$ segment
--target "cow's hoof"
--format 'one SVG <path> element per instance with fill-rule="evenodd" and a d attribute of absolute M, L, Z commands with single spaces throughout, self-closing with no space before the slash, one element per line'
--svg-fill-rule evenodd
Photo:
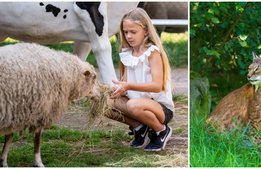
<path fill-rule="evenodd" d="M 1 159 L 0 160 L 0 167 L 8 167 L 7 163 L 3 161 L 5 160 Z"/>
<path fill-rule="evenodd" d="M 33 167 L 46 167 L 41 163 L 37 163 L 39 164 L 35 163 L 34 163 Z"/>

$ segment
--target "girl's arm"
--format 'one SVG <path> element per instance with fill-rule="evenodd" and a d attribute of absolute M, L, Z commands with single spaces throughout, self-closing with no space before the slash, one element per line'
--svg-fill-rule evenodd
<path fill-rule="evenodd" d="M 161 56 L 159 52 L 152 52 L 151 56 L 149 58 L 149 63 L 151 70 L 152 77 L 152 81 L 151 82 L 143 83 L 135 83 L 119 81 L 113 81 L 115 84 L 119 86 L 112 95 L 112 98 L 115 98 L 121 95 L 128 90 L 140 91 L 145 92 L 159 92 L 162 90 L 163 82 L 163 62 Z"/>

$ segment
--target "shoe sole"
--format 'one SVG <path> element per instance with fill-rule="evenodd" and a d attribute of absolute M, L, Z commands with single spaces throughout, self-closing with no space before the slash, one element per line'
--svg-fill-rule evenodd
<path fill-rule="evenodd" d="M 155 152 L 159 151 L 164 150 L 166 145 L 170 138 L 172 134 L 172 129 L 173 128 L 169 127 L 170 130 L 165 140 L 165 142 L 164 142 L 162 147 L 157 149 L 143 149 L 146 151 L 155 151 Z"/>

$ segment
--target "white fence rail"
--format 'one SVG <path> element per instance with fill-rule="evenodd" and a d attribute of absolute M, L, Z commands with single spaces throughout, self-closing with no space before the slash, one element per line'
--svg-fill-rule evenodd
<path fill-rule="evenodd" d="M 168 26 L 179 27 L 188 26 L 188 20 L 184 19 L 152 19 L 152 23 L 157 26 Z"/>

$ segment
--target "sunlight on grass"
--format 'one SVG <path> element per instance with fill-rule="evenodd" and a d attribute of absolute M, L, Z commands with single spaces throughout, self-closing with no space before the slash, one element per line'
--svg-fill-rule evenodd
<path fill-rule="evenodd" d="M 11 43 L 18 43 L 20 41 L 16 40 L 15 40 L 11 38 L 7 38 L 7 40 L 6 38 L 4 42 Z"/>
<path fill-rule="evenodd" d="M 164 42 L 171 42 L 176 43 L 184 41 L 188 41 L 188 32 L 182 33 L 167 33 L 163 32 L 161 35 L 161 40 Z"/>

